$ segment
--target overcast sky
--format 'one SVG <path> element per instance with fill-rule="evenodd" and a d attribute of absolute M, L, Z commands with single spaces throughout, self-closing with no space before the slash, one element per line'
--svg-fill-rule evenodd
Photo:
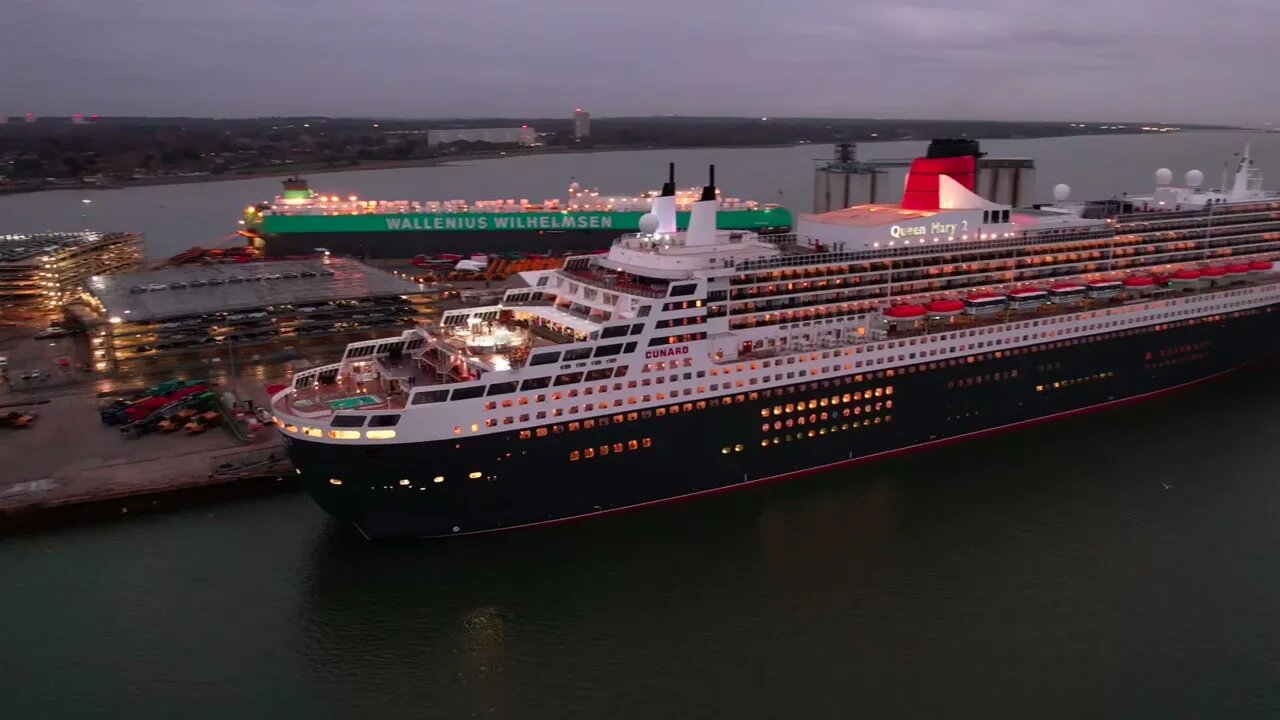
<path fill-rule="evenodd" d="M 565 116 L 581 105 L 598 116 L 665 114 L 1175 121 L 1280 124 L 1280 0 L 538 0 L 530 2 L 458 0 L 0 0 L 0 113 L 235 116 L 294 115 L 441 117 L 480 116 Z"/>

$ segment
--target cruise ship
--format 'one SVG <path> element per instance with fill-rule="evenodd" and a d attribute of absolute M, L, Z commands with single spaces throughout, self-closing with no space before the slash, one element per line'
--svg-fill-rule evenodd
<path fill-rule="evenodd" d="M 694 498 L 803 475 L 1151 397 L 1244 368 L 1275 349 L 1280 288 L 1280 196 L 1267 192 L 1246 148 L 1227 188 L 1202 188 L 1203 174 L 1191 169 L 1181 184 L 1162 168 L 1149 195 L 1076 204 L 1060 184 L 1053 204 L 1014 209 L 973 192 L 977 143 L 946 142 L 911 163 L 902 204 L 858 206 L 799 218 L 794 235 L 774 236 L 716 229 L 714 175 L 692 207 L 688 229 L 678 230 L 671 196 L 658 196 L 635 232 L 618 236 L 606 253 L 572 257 L 558 270 L 530 272 L 494 306 L 447 310 L 437 324 L 347 346 L 339 362 L 303 371 L 271 399 L 274 414 L 307 490 L 326 512 L 353 523 L 369 538 L 438 537 L 537 526 Z"/>
<path fill-rule="evenodd" d="M 692 205 L 702 194 L 697 190 L 676 190 L 673 168 L 663 189 L 634 196 L 606 196 L 571 181 L 566 198 L 551 198 L 538 202 L 522 199 L 416 201 L 363 199 L 359 197 L 318 194 L 301 177 L 284 180 L 283 194 L 270 201 L 246 207 L 242 232 L 264 256 L 275 258 L 317 254 L 317 249 L 366 258 L 412 258 L 419 255 L 470 254 L 495 252 L 584 253 L 607 249 L 617 235 L 638 230 L 639 218 L 647 212 L 655 196 L 675 197 L 678 228 L 686 228 Z M 792 216 L 785 208 L 734 197 L 718 197 L 717 229 L 749 230 L 762 234 L 785 234 L 792 230 Z"/>

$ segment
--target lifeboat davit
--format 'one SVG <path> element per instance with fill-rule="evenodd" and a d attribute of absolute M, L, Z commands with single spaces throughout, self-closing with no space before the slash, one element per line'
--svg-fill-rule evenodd
<path fill-rule="evenodd" d="M 887 318 L 893 320 L 911 320 L 920 319 L 929 313 L 924 306 L 913 304 L 906 304 L 891 307 L 884 310 L 883 315 Z"/>
<path fill-rule="evenodd" d="M 1219 278 L 1227 274 L 1227 268 L 1220 266 L 1205 267 L 1201 272 L 1202 276 L 1208 278 Z"/>
<path fill-rule="evenodd" d="M 1250 266 L 1247 264 L 1234 264 L 1226 267 L 1225 269 L 1227 274 L 1232 275 L 1242 275 L 1247 274 L 1250 270 Z"/>
<path fill-rule="evenodd" d="M 963 301 L 950 299 L 935 301 L 928 304 L 927 308 L 929 315 L 940 316 L 951 316 L 959 314 L 965 310 L 966 306 Z"/>
<path fill-rule="evenodd" d="M 1137 289 L 1150 288 L 1154 286 L 1156 282 L 1155 278 L 1147 275 L 1138 275 L 1126 278 L 1123 282 L 1126 287 Z"/>
<path fill-rule="evenodd" d="M 1249 268 L 1251 272 L 1269 272 L 1273 267 L 1273 263 L 1270 261 L 1256 260 L 1249 263 Z"/>

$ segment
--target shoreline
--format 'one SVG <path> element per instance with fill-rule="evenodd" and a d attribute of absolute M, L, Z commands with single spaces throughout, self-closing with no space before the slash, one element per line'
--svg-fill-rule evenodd
<path fill-rule="evenodd" d="M 670 145 L 574 147 L 548 147 L 527 150 L 495 151 L 437 157 L 364 162 L 356 165 L 305 168 L 308 164 L 300 164 L 292 169 L 266 168 L 243 174 L 233 172 L 214 175 L 180 176 L 166 176 L 126 181 L 110 184 L 88 184 L 42 185 L 27 187 L 0 188 L 0 196 L 52 191 L 99 191 L 158 186 L 317 175 L 348 172 L 433 167 L 476 161 L 551 155 L 664 150 L 747 149 L 773 149 L 818 144 L 797 142 L 793 143 L 753 145 Z M 1044 139 L 1072 137 L 1100 137 L 1140 135 L 1152 134 L 1135 130 L 1131 132 L 1116 132 L 1103 135 L 1086 133 L 1024 137 L 978 138 L 979 141 Z M 912 138 L 907 140 L 867 140 L 858 144 L 913 141 L 924 142 L 928 140 Z M 1224 132 L 1223 130 L 1183 130 L 1179 132 Z"/>
<path fill-rule="evenodd" d="M 540 156 L 635 151 L 702 149 L 764 149 L 794 147 L 802 143 L 790 144 L 746 145 L 666 146 L 611 146 L 584 148 L 551 148 L 528 151 L 499 151 L 450 156 L 386 161 L 376 161 L 353 165 L 304 169 L 298 167 L 288 170 L 267 168 L 247 174 L 225 173 L 216 175 L 180 176 L 167 176 L 127 181 L 114 184 L 66 184 L 16 188 L 0 188 L 0 196 L 43 192 L 123 190 L 138 187 L 191 184 L 297 176 L 310 176 L 335 173 L 444 166 L 466 162 Z"/>

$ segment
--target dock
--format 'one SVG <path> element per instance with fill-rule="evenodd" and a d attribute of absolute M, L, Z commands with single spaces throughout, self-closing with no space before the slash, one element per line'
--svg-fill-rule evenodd
<path fill-rule="evenodd" d="M 149 433 L 138 437 L 126 437 L 118 427 L 102 424 L 98 411 L 99 396 L 91 383 L 34 392 L 8 392 L 0 396 L 11 409 L 28 409 L 37 416 L 30 428 L 0 430 L 0 455 L 6 459 L 6 471 L 0 474 L 0 535 L 91 520 L 190 507 L 213 501 L 297 489 L 296 477 L 284 451 L 284 438 L 269 424 L 247 443 L 241 442 L 227 427 L 219 426 L 199 435 Z M 215 389 L 220 393 L 231 391 L 241 397 L 250 394 L 258 405 L 266 402 L 265 390 L 246 380 L 236 379 Z"/>

